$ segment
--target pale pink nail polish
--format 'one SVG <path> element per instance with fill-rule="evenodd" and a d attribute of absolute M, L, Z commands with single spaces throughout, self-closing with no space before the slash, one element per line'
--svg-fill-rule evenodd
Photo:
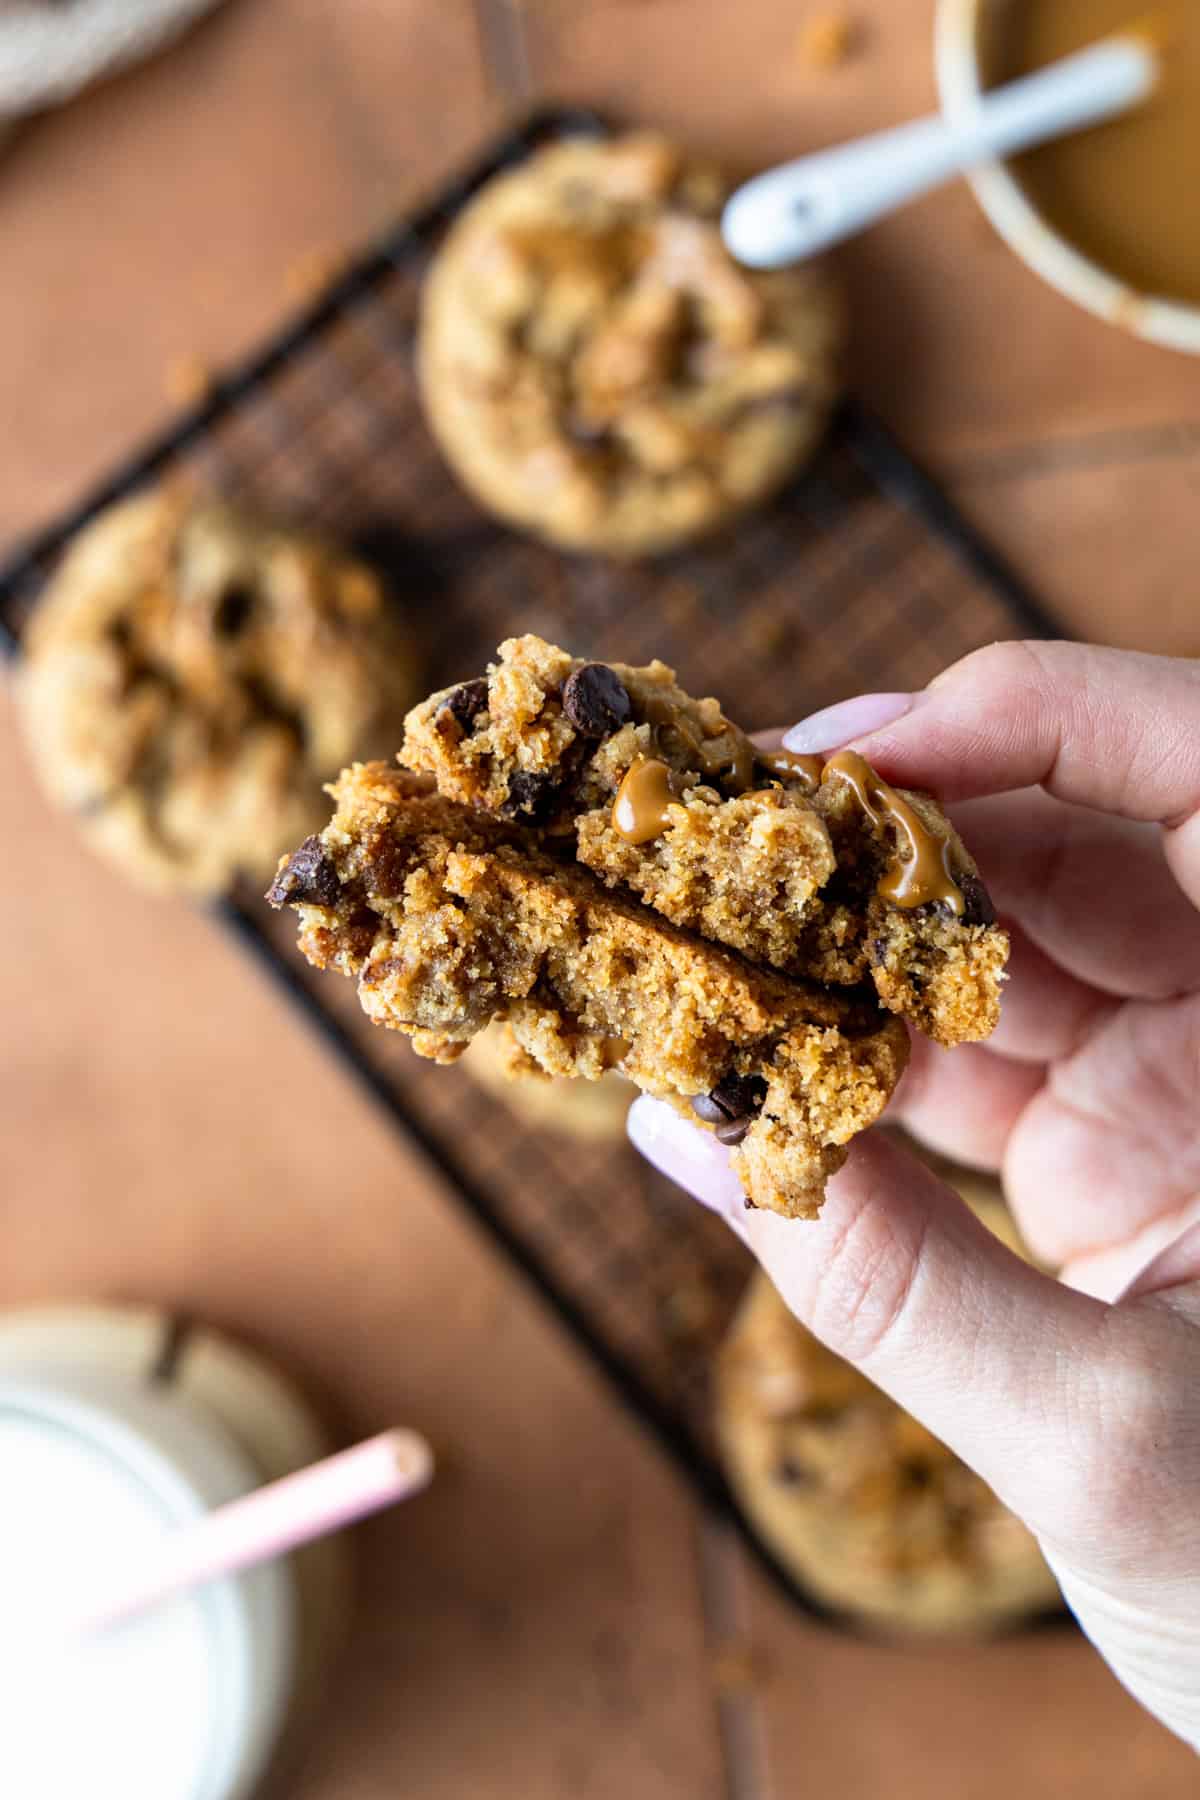
<path fill-rule="evenodd" d="M 667 1104 L 643 1095 L 635 1101 L 628 1116 L 627 1130 L 634 1147 L 659 1170 L 711 1210 L 721 1215 L 739 1236 L 744 1236 L 745 1209 L 742 1187 L 729 1166 L 729 1153 L 708 1133 L 688 1123 Z"/>
<path fill-rule="evenodd" d="M 915 696 L 909 693 L 870 693 L 856 696 L 823 709 L 796 724 L 783 735 L 783 748 L 798 753 L 816 753 L 834 751 L 850 741 L 893 723 L 911 709 Z"/>

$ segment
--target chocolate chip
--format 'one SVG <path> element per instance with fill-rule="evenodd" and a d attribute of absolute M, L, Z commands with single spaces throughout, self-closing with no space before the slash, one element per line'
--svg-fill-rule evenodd
<path fill-rule="evenodd" d="M 335 865 L 316 836 L 309 836 L 292 855 L 276 877 L 266 896 L 267 900 L 276 907 L 289 904 L 335 905 L 340 892 L 340 885 Z"/>
<path fill-rule="evenodd" d="M 594 450 L 607 449 L 614 441 L 613 434 L 609 426 L 592 424 L 576 414 L 568 414 L 563 422 L 567 437 L 580 448 Z"/>
<path fill-rule="evenodd" d="M 925 1491 L 933 1484 L 933 1474 L 928 1465 L 914 1461 L 907 1461 L 901 1464 L 901 1472 L 905 1485 L 912 1491 Z"/>
<path fill-rule="evenodd" d="M 554 776 L 517 770 L 509 777 L 507 797 L 503 810 L 508 817 L 519 817 L 525 822 L 537 824 L 546 822 L 556 810 L 559 798 L 559 789 Z"/>
<path fill-rule="evenodd" d="M 791 1456 L 784 1456 L 776 1464 L 772 1472 L 775 1481 L 784 1486 L 803 1487 L 812 1485 L 815 1479 L 813 1472 Z"/>
<path fill-rule="evenodd" d="M 221 594 L 213 615 L 213 627 L 216 634 L 223 637 L 237 636 L 246 627 L 254 607 L 254 596 L 249 588 L 236 585 L 228 588 Z"/>
<path fill-rule="evenodd" d="M 994 905 L 985 885 L 979 876 L 974 874 L 962 874 L 957 881 L 964 898 L 964 910 L 960 917 L 960 923 L 966 925 L 981 926 L 994 924 L 997 916 Z"/>
<path fill-rule="evenodd" d="M 714 1125 L 716 1138 L 725 1145 L 734 1146 L 744 1139 L 755 1117 L 761 1109 L 767 1093 L 767 1082 L 760 1076 L 731 1073 L 725 1077 L 706 1095 L 694 1096 L 691 1101 L 692 1110 L 705 1122 Z"/>
<path fill-rule="evenodd" d="M 760 1076 L 731 1073 L 722 1079 L 708 1094 L 692 1097 L 691 1104 L 693 1111 L 706 1122 L 715 1126 L 715 1134 L 720 1142 L 729 1146 L 737 1145 L 744 1139 L 755 1117 L 761 1109 L 767 1093 L 767 1082 Z"/>
<path fill-rule="evenodd" d="M 440 730 L 456 727 L 465 735 L 472 729 L 476 717 L 487 709 L 488 699 L 488 687 L 485 678 L 478 678 L 460 685 L 451 691 L 438 706 L 435 716 L 435 725 Z"/>
<path fill-rule="evenodd" d="M 709 1098 L 731 1119 L 751 1117 L 760 1111 L 767 1094 L 767 1082 L 760 1076 L 731 1073 L 723 1078 L 711 1092 Z"/>
<path fill-rule="evenodd" d="M 564 685 L 562 696 L 563 710 L 569 720 L 584 737 L 603 738 L 618 730 L 631 716 L 632 709 L 628 692 L 612 669 L 602 664 L 590 663 L 573 672 Z"/>
<path fill-rule="evenodd" d="M 740 1144 L 749 1132 L 753 1120 L 749 1116 L 740 1118 L 726 1119 L 715 1127 L 715 1135 L 719 1142 L 730 1147 Z"/>

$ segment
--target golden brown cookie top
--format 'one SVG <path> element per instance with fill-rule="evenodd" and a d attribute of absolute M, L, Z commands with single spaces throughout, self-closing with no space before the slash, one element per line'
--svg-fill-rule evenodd
<path fill-rule="evenodd" d="M 557 144 L 488 183 L 454 225 L 431 270 L 424 304 L 420 353 L 425 398 L 434 427 L 458 469 L 492 506 L 558 539 L 635 553 L 697 530 L 775 484 L 807 449 L 834 393 L 842 330 L 840 306 L 827 275 L 818 266 L 764 275 L 738 267 L 723 246 L 718 216 L 728 187 L 719 173 L 651 133 L 608 140 L 580 138 Z"/>
<path fill-rule="evenodd" d="M 893 1628 L 942 1631 L 984 1630 L 1057 1604 L 1057 1589 L 1031 1534 L 1012 1516 L 986 1484 L 927 1429 L 798 1323 L 763 1272 L 755 1274 L 720 1357 L 717 1388 L 720 1439 L 731 1478 L 749 1512 L 774 1549 L 804 1584 L 828 1603 Z"/>
<path fill-rule="evenodd" d="M 25 720 L 38 768 L 55 799 L 80 815 L 89 839 L 147 885 L 219 892 L 240 869 L 262 873 L 304 824 L 322 817 L 321 783 L 358 752 L 395 741 L 404 704 L 411 698 L 415 660 L 375 577 L 362 564 L 314 535 L 264 523 L 229 505 L 156 492 L 122 503 L 97 518 L 72 545 L 31 622 L 22 681 Z"/>

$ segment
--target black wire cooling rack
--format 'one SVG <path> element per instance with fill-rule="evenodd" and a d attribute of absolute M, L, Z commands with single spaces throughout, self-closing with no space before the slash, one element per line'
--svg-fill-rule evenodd
<path fill-rule="evenodd" d="M 471 193 L 494 172 L 558 136 L 605 129 L 591 113 L 550 109 L 530 119 L 425 207 L 399 225 L 197 406 L 11 557 L 0 575 L 0 633 L 14 652 L 43 582 L 70 536 L 106 505 L 150 481 L 174 479 L 245 498 L 269 513 L 317 523 L 354 543 L 383 568 L 427 657 L 429 688 L 480 672 L 500 639 L 533 630 L 594 659 L 672 661 L 690 692 L 714 692 L 747 729 L 781 723 L 857 690 L 918 688 L 952 659 L 996 638 L 1048 634 L 1049 623 L 1033 599 L 877 422 L 852 401 L 843 408 L 816 463 L 771 506 L 697 549 L 635 568 L 561 554 L 509 532 L 482 516 L 451 479 L 423 424 L 412 370 L 419 278 L 441 234 Z M 218 914 L 392 1119 L 429 1156 L 467 1208 L 526 1275 L 711 1503 L 727 1511 L 798 1602 L 821 1614 L 765 1551 L 731 1495 L 716 1457 L 709 1393 L 712 1362 L 748 1275 L 748 1257 L 727 1232 L 642 1163 L 623 1142 L 591 1143 L 532 1127 L 457 1069 L 435 1069 L 361 1015 L 350 983 L 312 973 L 294 951 L 294 928 L 248 891 L 221 903 Z"/>

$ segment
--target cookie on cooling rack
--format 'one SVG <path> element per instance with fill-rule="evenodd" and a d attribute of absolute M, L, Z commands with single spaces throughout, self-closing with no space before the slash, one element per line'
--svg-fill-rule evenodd
<path fill-rule="evenodd" d="M 87 840 L 143 886 L 212 895 L 227 890 L 240 872 L 260 878 L 273 868 L 283 848 L 319 826 L 329 812 L 321 786 L 356 754 L 394 749 L 418 674 L 405 632 L 371 571 L 313 534 L 263 523 L 229 505 L 152 492 L 115 505 L 88 526 L 70 547 L 30 623 L 18 693 L 33 761 L 52 799 L 76 815 Z"/>
<path fill-rule="evenodd" d="M 1033 1537 L 972 1470 L 867 1379 L 823 1346 L 797 1322 L 761 1271 L 754 1278 L 718 1360 L 716 1391 L 719 1442 L 730 1482 L 760 1535 L 804 1590 L 829 1607 L 888 1633 L 983 1635 L 1060 1607 L 1058 1587 Z"/>
<path fill-rule="evenodd" d="M 624 1139 L 626 1118 L 636 1087 L 612 1069 L 593 1080 L 566 1080 L 553 1078 L 521 1047 L 508 1023 L 495 1022 L 470 1042 L 459 1064 L 489 1095 L 500 1101 L 527 1126 L 588 1142 L 618 1142 Z"/>
<path fill-rule="evenodd" d="M 727 188 L 720 175 L 655 134 L 641 133 L 612 139 L 578 138 L 554 145 L 488 182 L 450 230 L 425 281 L 418 366 L 427 418 L 453 469 L 478 500 L 502 518 L 569 548 L 627 557 L 660 552 L 714 529 L 773 493 L 816 447 L 837 393 L 844 320 L 838 293 L 820 263 L 767 274 L 739 268 L 723 247 L 718 220 Z"/>

